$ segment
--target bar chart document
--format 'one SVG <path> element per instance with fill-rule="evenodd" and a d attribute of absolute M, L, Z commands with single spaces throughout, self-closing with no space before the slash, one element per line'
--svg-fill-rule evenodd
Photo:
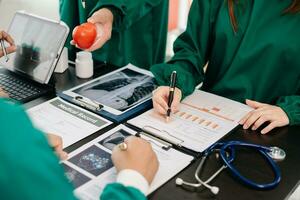
<path fill-rule="evenodd" d="M 111 124 L 111 122 L 97 115 L 66 102 L 59 98 L 55 98 L 51 100 L 32 108 L 27 110 L 28 114 L 36 128 L 41 130 L 46 133 L 50 133 L 58 135 L 62 137 L 63 141 L 63 146 L 64 148 L 71 145 L 84 138 L 90 135 Z"/>
<path fill-rule="evenodd" d="M 167 123 L 164 115 L 160 115 L 153 110 L 148 111 L 141 115 L 133 119 L 128 121 L 128 123 L 169 142 L 198 152 L 202 152 L 214 143 L 220 139 L 236 127 L 241 119 L 252 109 L 246 105 L 232 100 L 199 90 L 196 90 L 193 94 L 189 96 L 181 102 L 179 111 L 176 112 L 171 115 L 171 120 Z"/>

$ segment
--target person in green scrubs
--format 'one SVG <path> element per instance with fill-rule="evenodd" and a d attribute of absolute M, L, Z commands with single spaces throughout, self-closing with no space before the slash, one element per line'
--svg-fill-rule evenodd
<path fill-rule="evenodd" d="M 21 106 L 15 104 L 7 98 L 6 92 L 0 89 L 0 119 L 1 123 L 0 158 L 0 186 L 1 199 L 18 200 L 56 200 L 60 199 L 67 200 L 75 200 L 76 198 L 73 193 L 74 188 L 69 182 L 64 174 L 63 168 L 59 163 L 58 157 L 65 159 L 67 156 L 63 150 L 62 140 L 57 136 L 50 134 L 45 135 L 35 128 Z M 118 146 L 113 150 L 112 159 L 118 173 L 117 182 L 106 186 L 103 191 L 101 196 L 101 200 L 146 200 L 145 195 L 158 169 L 158 160 L 150 144 L 145 140 L 134 137 L 130 137 L 125 140 L 128 149 L 122 151 Z M 11 45 L 7 48 L 8 52 L 12 52 L 16 49 L 12 38 L 6 33 L 0 31 L 0 39 L 4 39 Z M 4 55 L 1 48 L 0 50 L 0 57 Z M 58 156 L 56 156 L 53 152 L 54 149 Z"/>
<path fill-rule="evenodd" d="M 130 63 L 142 68 L 148 69 L 151 65 L 164 62 L 165 57 L 168 19 L 168 10 L 169 0 L 106 0 L 60 0 L 60 14 L 61 20 L 65 22 L 72 30 L 77 26 L 88 21 L 97 25 L 98 38 L 94 44 L 88 51 L 93 51 L 93 57 L 96 61 L 109 63 L 118 67 L 122 67 Z M 79 50 L 74 46 L 69 44 L 72 39 L 72 34 L 70 34 L 67 40 L 67 45 L 71 59 L 75 59 L 75 52 Z"/>
<path fill-rule="evenodd" d="M 57 150 L 61 151 L 62 143 L 55 145 L 49 144 L 44 134 L 33 127 L 28 117 L 20 106 L 13 105 L 10 101 L 0 98 L 0 117 L 1 125 L 0 158 L 1 162 L 0 169 L 0 185 L 1 199 L 20 200 L 20 199 L 29 200 L 55 200 L 59 199 L 70 200 L 75 200 L 76 198 L 73 193 L 73 187 L 69 182 L 64 174 L 62 166 L 59 165 L 59 159 L 54 154 L 52 149 L 49 145 L 53 146 Z M 119 200 L 142 200 L 146 199 L 145 194 L 147 188 L 152 181 L 158 167 L 158 162 L 155 154 L 152 149 L 150 144 L 144 140 L 132 137 L 127 139 L 128 150 L 124 151 L 119 150 L 119 148 L 115 148 L 112 157 L 114 163 L 116 168 L 122 176 L 118 176 L 118 179 L 123 179 L 115 183 L 107 185 L 101 195 L 101 200 L 108 200 L 112 199 Z M 144 187 L 138 188 L 141 184 L 145 184 L 146 180 L 146 190 L 140 190 Z"/>
<path fill-rule="evenodd" d="M 158 88 L 154 94 L 153 101 L 154 110 L 164 115 L 168 108 L 167 101 L 169 93 L 169 81 L 172 71 L 177 71 L 177 88 L 171 110 L 177 111 L 180 100 L 193 92 L 198 84 L 203 83 L 201 89 L 222 96 L 245 103 L 255 109 L 239 121 L 243 128 L 255 130 L 267 123 L 261 131 L 263 135 L 275 128 L 290 125 L 300 125 L 300 59 L 299 55 L 300 49 L 300 0 L 283 1 L 279 0 L 272 1 L 272 6 L 268 0 L 245 0 L 241 1 L 227 0 L 223 1 L 217 0 L 199 0 L 192 3 L 186 31 L 175 41 L 174 47 L 175 55 L 168 63 L 155 65 L 151 67 L 157 81 L 162 87 Z M 208 66 L 205 72 L 204 67 L 208 62 Z"/>

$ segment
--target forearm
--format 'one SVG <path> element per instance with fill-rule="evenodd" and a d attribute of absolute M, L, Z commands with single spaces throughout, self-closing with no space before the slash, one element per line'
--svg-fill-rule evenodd
<path fill-rule="evenodd" d="M 187 28 L 185 32 L 178 37 L 174 44 L 174 51 L 175 55 L 167 64 L 163 64 L 152 66 L 151 70 L 155 76 L 157 81 L 161 85 L 168 85 L 170 77 L 172 71 L 177 71 L 177 87 L 181 89 L 184 97 L 190 94 L 194 91 L 195 87 L 203 81 L 204 77 L 204 73 L 203 68 L 208 60 L 209 49 L 211 38 L 210 34 L 211 20 L 210 5 L 209 1 L 194 1 L 191 8 L 189 16 Z"/>

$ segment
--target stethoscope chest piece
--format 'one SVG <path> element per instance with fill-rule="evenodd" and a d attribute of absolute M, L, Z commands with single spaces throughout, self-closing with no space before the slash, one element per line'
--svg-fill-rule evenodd
<path fill-rule="evenodd" d="M 268 154 L 273 160 L 277 161 L 281 161 L 285 159 L 286 155 L 285 151 L 282 149 L 278 147 L 270 147 L 270 152 L 268 152 Z"/>

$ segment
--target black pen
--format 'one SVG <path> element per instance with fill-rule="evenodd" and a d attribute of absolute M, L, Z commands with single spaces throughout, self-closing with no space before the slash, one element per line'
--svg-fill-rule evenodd
<path fill-rule="evenodd" d="M 0 39 L 0 41 L 3 53 L 5 57 L 6 62 L 8 62 L 9 58 L 7 54 L 7 52 L 4 44 L 4 40 L 2 39 Z"/>
<path fill-rule="evenodd" d="M 166 121 L 168 122 L 170 118 L 171 111 L 171 107 L 174 97 L 176 82 L 177 75 L 176 71 L 173 71 L 171 75 L 170 86 L 169 91 L 168 104 L 168 108 L 166 117 Z"/>

